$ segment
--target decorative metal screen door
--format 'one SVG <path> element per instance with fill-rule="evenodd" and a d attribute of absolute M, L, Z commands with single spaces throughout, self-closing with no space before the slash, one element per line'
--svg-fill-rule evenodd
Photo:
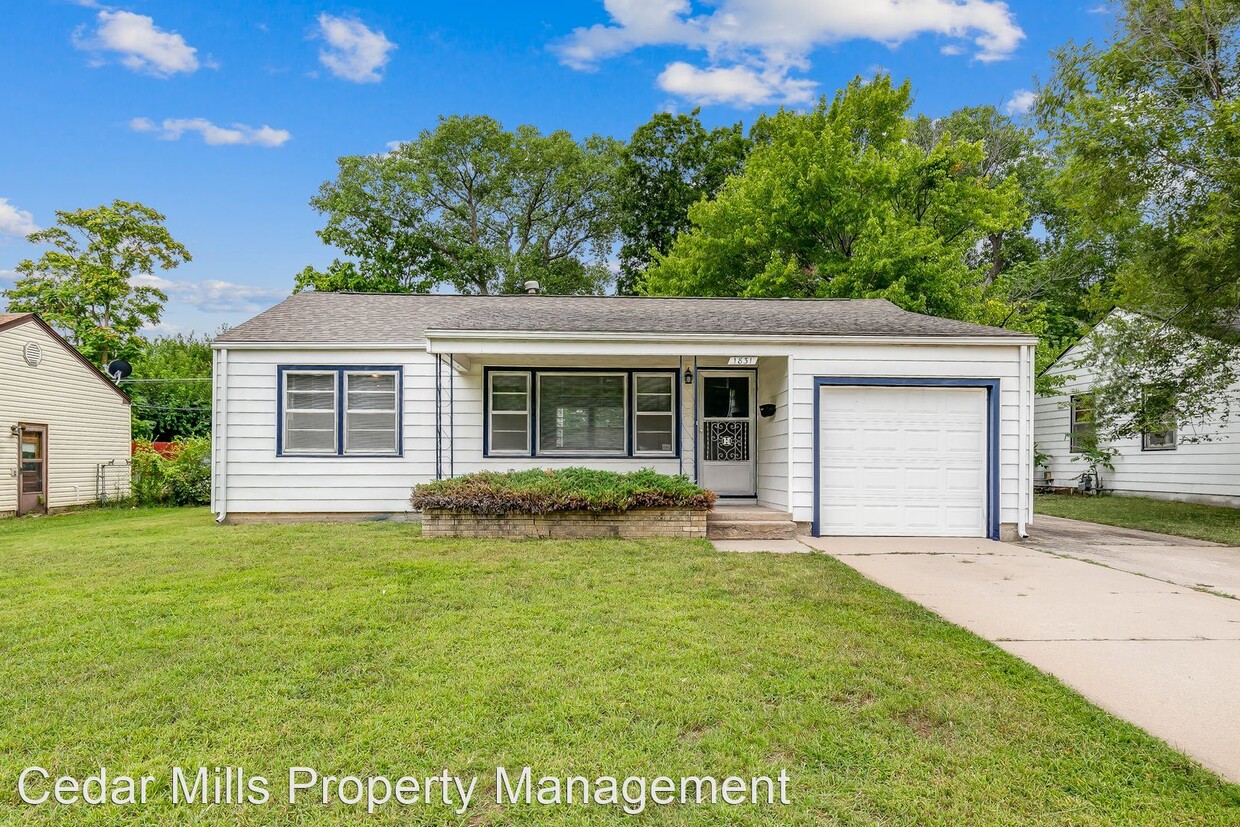
<path fill-rule="evenodd" d="M 745 371 L 713 371 L 704 369 L 699 371 L 697 395 L 699 414 L 699 477 L 701 485 L 723 496 L 755 496 L 754 373 Z"/>
<path fill-rule="evenodd" d="M 21 424 L 19 432 L 19 467 L 17 515 L 47 511 L 47 426 L 40 425 Z"/>

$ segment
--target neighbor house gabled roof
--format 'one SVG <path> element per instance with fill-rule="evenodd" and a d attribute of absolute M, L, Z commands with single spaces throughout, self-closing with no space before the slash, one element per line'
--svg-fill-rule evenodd
<path fill-rule="evenodd" d="M 98 367 L 93 364 L 46 322 L 36 314 L 28 313 L 0 313 L 0 333 L 28 323 L 33 323 L 42 329 L 53 339 L 100 379 L 104 382 L 127 403 L 131 402 L 129 395 L 123 390 L 105 373 Z"/>
<path fill-rule="evenodd" d="M 905 311 L 885 300 L 691 298 L 533 295 L 481 296 L 473 295 L 326 293 L 306 292 L 297 294 L 216 338 L 216 343 L 411 343 L 425 340 L 428 331 L 539 333 L 582 333 L 789 336 L 961 337 L 1030 338 L 1029 334 Z"/>

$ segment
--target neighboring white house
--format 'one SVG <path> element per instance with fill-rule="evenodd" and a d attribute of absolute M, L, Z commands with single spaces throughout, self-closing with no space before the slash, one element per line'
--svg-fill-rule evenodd
<path fill-rule="evenodd" d="M 0 516 L 42 513 L 95 502 L 102 496 L 113 498 L 128 496 L 131 443 L 130 401 L 127 395 L 35 314 L 0 314 L 0 437 L 9 447 L 0 450 Z"/>
<path fill-rule="evenodd" d="M 883 300 L 778 300 L 545 296 L 383 295 L 302 292 L 215 339 L 213 507 L 220 520 L 278 514 L 385 514 L 408 511 L 413 484 L 474 471 L 581 465 L 620 470 L 647 468 L 688 476 L 723 496 L 788 512 L 805 532 L 820 534 L 1009 536 L 1030 521 L 1032 497 L 1033 336 L 907 312 Z"/>
<path fill-rule="evenodd" d="M 1166 430 L 1102 444 L 1119 451 L 1113 458 L 1114 471 L 1102 471 L 1103 487 L 1112 493 L 1240 506 L 1240 424 L 1234 418 L 1228 422 L 1209 424 L 1192 435 L 1210 439 L 1189 443 L 1171 422 Z M 1066 378 L 1056 395 L 1037 397 L 1035 417 L 1035 437 L 1038 450 L 1048 457 L 1039 483 L 1045 483 L 1048 477 L 1053 487 L 1073 486 L 1086 467 L 1079 454 L 1081 435 L 1093 433 L 1092 408 L 1094 373 L 1089 364 L 1090 340 L 1087 336 L 1068 349 L 1044 373 Z M 1240 386 L 1231 392 L 1240 399 Z M 1109 315 L 1098 324 L 1106 325 Z"/>

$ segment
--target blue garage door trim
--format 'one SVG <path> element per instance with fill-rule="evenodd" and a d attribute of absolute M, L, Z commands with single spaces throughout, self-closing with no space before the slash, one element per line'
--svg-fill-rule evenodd
<path fill-rule="evenodd" d="M 987 453 L 987 502 L 988 536 L 993 540 L 999 540 L 999 491 L 1000 479 L 999 444 L 1000 418 L 999 379 L 937 378 L 845 377 L 815 377 L 813 405 L 813 536 L 820 536 L 820 520 L 821 500 L 820 491 L 821 389 L 826 386 L 934 387 L 981 388 L 986 390 L 988 414 Z"/>

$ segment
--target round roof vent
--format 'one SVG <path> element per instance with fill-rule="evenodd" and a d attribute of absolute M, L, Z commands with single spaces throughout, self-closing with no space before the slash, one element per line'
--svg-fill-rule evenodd
<path fill-rule="evenodd" d="M 42 362 L 42 350 L 38 343 L 32 341 L 26 343 L 23 348 L 23 357 L 27 364 L 32 367 L 36 367 Z"/>

